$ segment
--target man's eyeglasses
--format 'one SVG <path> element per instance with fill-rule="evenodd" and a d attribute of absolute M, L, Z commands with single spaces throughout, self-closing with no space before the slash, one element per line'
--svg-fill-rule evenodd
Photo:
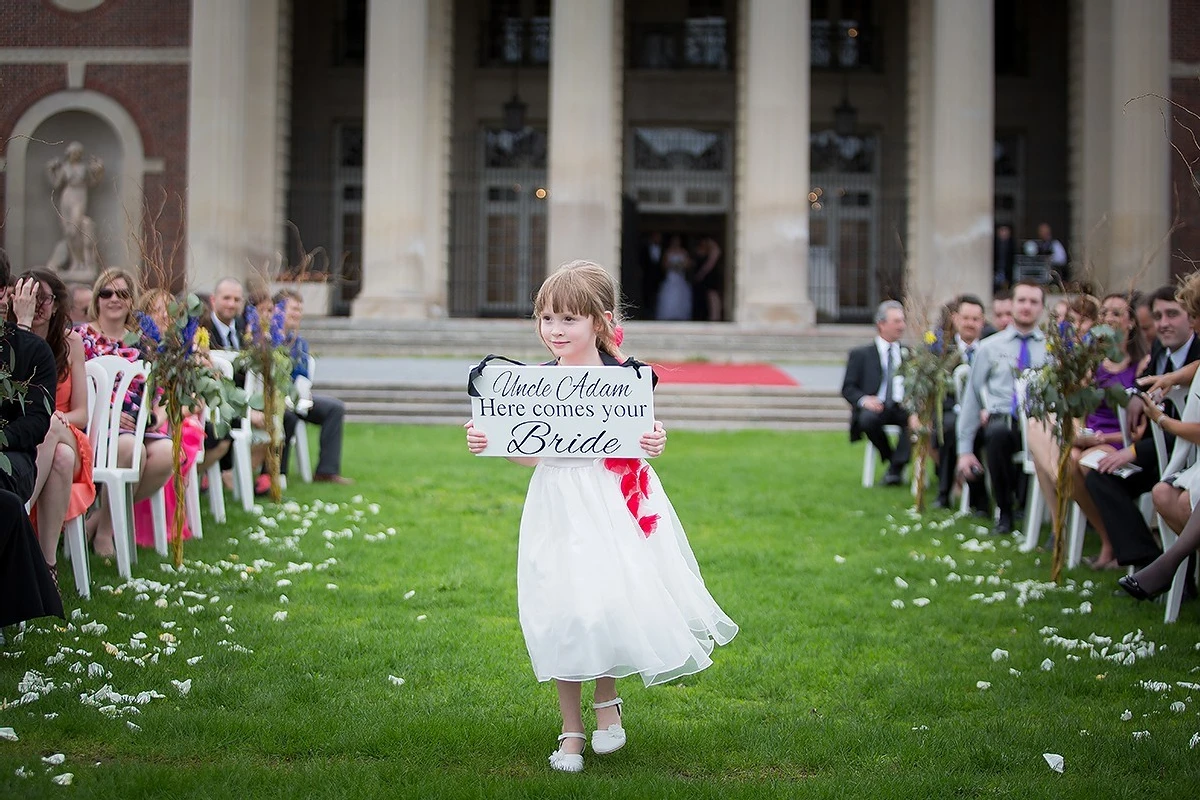
<path fill-rule="evenodd" d="M 106 300 L 111 298 L 115 295 L 120 299 L 127 300 L 131 298 L 131 293 L 126 289 L 121 289 L 103 288 L 97 292 L 98 298 Z"/>

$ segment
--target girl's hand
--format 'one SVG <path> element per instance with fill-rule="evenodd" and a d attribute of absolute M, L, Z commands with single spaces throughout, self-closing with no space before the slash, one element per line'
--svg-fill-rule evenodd
<path fill-rule="evenodd" d="M 665 448 L 666 440 L 666 434 L 664 426 L 661 422 L 656 420 L 652 431 L 645 434 L 640 438 L 639 443 L 642 448 L 648 457 L 652 458 L 661 455 Z"/>
<path fill-rule="evenodd" d="M 31 278 L 23 278 L 17 281 L 11 299 L 11 307 L 16 319 L 17 325 L 28 329 L 32 324 L 37 308 L 39 282 Z"/>
<path fill-rule="evenodd" d="M 468 450 L 473 454 L 477 455 L 483 452 L 487 447 L 487 435 L 473 428 L 473 419 L 463 425 L 466 430 L 466 435 Z"/>

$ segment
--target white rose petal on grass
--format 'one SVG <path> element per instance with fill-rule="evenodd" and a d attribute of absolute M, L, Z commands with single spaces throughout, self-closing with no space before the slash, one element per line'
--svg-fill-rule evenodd
<path fill-rule="evenodd" d="M 171 681 L 172 685 L 176 688 L 181 696 L 186 696 L 192 687 L 192 679 L 189 678 L 183 681 L 175 680 Z"/>
<path fill-rule="evenodd" d="M 191 658 L 186 659 L 186 663 L 190 666 L 194 666 L 200 662 L 203 658 L 203 655 L 199 655 Z"/>
<path fill-rule="evenodd" d="M 388 677 L 389 682 L 396 686 L 402 686 L 405 682 L 404 678 L 389 674 Z"/>
<path fill-rule="evenodd" d="M 930 603 L 930 599 L 926 597 L 919 597 L 915 598 L 911 601 L 914 606 L 918 607 L 922 607 L 926 606 Z"/>
<path fill-rule="evenodd" d="M 991 657 L 994 662 L 998 662 L 1009 658 L 1009 651 L 998 648 L 996 648 L 991 652 Z"/>
<path fill-rule="evenodd" d="M 403 599 L 407 600 L 411 599 L 416 594 L 415 590 L 410 590 L 404 594 Z"/>
<path fill-rule="evenodd" d="M 42 762 L 50 766 L 58 766 L 65 762 L 65 755 L 61 753 L 56 753 L 49 756 L 41 758 Z"/>
<path fill-rule="evenodd" d="M 421 614 L 416 617 L 417 622 L 418 621 L 424 621 L 427 619 L 427 615 L 423 614 Z"/>
<path fill-rule="evenodd" d="M 1047 658 L 1042 661 L 1040 667 L 1042 671 L 1051 671 L 1054 667 L 1054 663 L 1051 659 Z"/>
<path fill-rule="evenodd" d="M 288 612 L 285 610 L 274 612 L 273 616 L 273 620 L 277 622 L 282 622 L 287 620 L 288 616 Z"/>
<path fill-rule="evenodd" d="M 339 589 L 338 585 L 333 583 L 326 583 L 326 589 L 331 591 L 335 591 Z"/>
<path fill-rule="evenodd" d="M 71 785 L 73 781 L 73 773 L 64 773 L 59 775 L 58 775 L 51 778 L 51 782 L 56 785 L 67 786 Z"/>
<path fill-rule="evenodd" d="M 287 579 L 279 579 L 275 585 L 280 588 L 289 586 L 293 583 Z"/>
<path fill-rule="evenodd" d="M 910 585 L 902 578 L 897 575 L 894 579 L 894 582 L 897 587 L 901 589 L 906 589 Z"/>
<path fill-rule="evenodd" d="M 1127 708 L 1120 717 L 1121 721 L 1125 721 L 1126 722 L 1132 720 L 1133 716 L 1131 711 Z"/>
<path fill-rule="evenodd" d="M 1200 745 L 1200 732 L 1198 732 L 1193 734 L 1193 735 L 1189 741 L 1189 749 L 1194 749 L 1198 745 Z"/>
<path fill-rule="evenodd" d="M 1015 677 L 1019 677 L 1022 674 L 1021 671 L 1014 668 L 1009 668 L 1009 674 Z"/>
<path fill-rule="evenodd" d="M 19 741 L 19 738 L 13 727 L 2 727 L 0 730 L 0 740 L 11 741 Z"/>
<path fill-rule="evenodd" d="M 1150 738 L 1150 732 L 1146 730 L 1132 732 L 1133 738 L 1138 741 Z"/>
<path fill-rule="evenodd" d="M 976 688 L 982 691 L 985 691 L 991 688 L 991 683 L 987 681 L 977 681 Z"/>
<path fill-rule="evenodd" d="M 1049 767 L 1054 771 L 1060 774 L 1064 772 L 1064 760 L 1061 755 L 1052 753 L 1044 753 L 1043 756 Z"/>
<path fill-rule="evenodd" d="M 839 555 L 835 555 L 834 558 L 835 563 L 840 564 L 844 564 L 846 561 L 845 557 Z"/>
<path fill-rule="evenodd" d="M 891 601 L 891 607 L 898 609 L 903 609 L 905 606 L 904 601 L 900 599 L 895 599 Z"/>
<path fill-rule="evenodd" d="M 1170 709 L 1172 712 L 1179 713 L 1186 711 L 1186 704 L 1181 701 L 1175 701 L 1170 705 Z"/>
<path fill-rule="evenodd" d="M 289 598 L 285 594 L 281 594 L 278 601 L 282 604 L 289 604 Z"/>

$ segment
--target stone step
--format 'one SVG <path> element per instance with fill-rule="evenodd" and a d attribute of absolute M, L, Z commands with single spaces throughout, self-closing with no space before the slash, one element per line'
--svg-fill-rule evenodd
<path fill-rule="evenodd" d="M 489 352 L 524 360 L 544 359 L 548 353 L 538 345 L 532 321 L 459 319 L 437 320 L 379 320 L 342 318 L 306 319 L 304 331 L 313 352 L 319 356 L 459 356 L 476 359 Z M 750 327 L 730 323 L 656 322 L 630 322 L 625 324 L 626 350 L 645 360 L 701 360 L 715 362 L 803 362 L 844 363 L 849 348 L 871 339 L 875 328 L 861 325 L 821 325 L 805 330 Z"/>

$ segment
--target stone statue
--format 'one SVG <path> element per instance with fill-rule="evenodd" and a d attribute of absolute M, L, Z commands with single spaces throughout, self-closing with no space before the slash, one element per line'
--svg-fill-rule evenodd
<path fill-rule="evenodd" d="M 64 279 L 90 282 L 98 276 L 99 260 L 94 222 L 87 214 L 88 190 L 99 183 L 105 173 L 102 161 L 93 154 L 85 162 L 83 146 L 78 142 L 70 142 L 66 148 L 66 159 L 56 158 L 47 163 L 47 173 L 54 192 L 58 193 L 57 210 L 61 224 L 64 238 L 58 242 L 47 264 L 48 268 L 63 273 Z"/>

